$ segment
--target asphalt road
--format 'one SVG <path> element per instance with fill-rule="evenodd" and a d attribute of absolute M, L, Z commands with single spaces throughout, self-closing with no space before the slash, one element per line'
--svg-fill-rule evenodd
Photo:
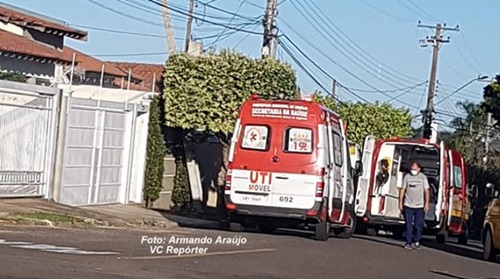
<path fill-rule="evenodd" d="M 287 232 L 270 235 L 254 233 L 232 233 L 224 231 L 183 228 L 173 231 L 161 231 L 149 232 L 118 229 L 66 229 L 23 227 L 0 227 L 0 279 L 33 279 L 56 278 L 88 279 L 162 278 L 193 279 L 197 278 L 238 279 L 345 278 L 401 278 L 408 279 L 439 278 L 500 278 L 500 264 L 490 263 L 480 260 L 480 246 L 477 242 L 466 247 L 455 244 L 441 246 L 427 241 L 421 250 L 409 251 L 402 249 L 400 242 L 385 237 L 356 237 L 349 240 L 331 239 L 327 242 L 317 242 L 305 233 Z M 212 244 L 169 244 L 173 237 L 180 241 L 183 237 L 212 239 Z M 200 247 L 181 256 L 174 255 L 179 251 L 173 248 Z M 225 240 L 225 244 L 216 243 L 218 236 Z M 155 241 L 161 244 L 149 245 L 146 241 Z"/>

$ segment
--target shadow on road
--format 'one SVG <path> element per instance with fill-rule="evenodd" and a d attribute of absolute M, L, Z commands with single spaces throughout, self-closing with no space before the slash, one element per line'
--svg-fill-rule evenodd
<path fill-rule="evenodd" d="M 211 218 L 205 218 L 202 216 L 191 215 L 187 216 L 166 212 L 160 212 L 167 220 L 177 223 L 179 227 L 186 228 L 198 229 L 215 230 L 229 232 L 229 224 L 226 222 L 220 222 L 215 220 Z M 271 233 L 265 233 L 260 231 L 256 228 L 249 227 L 244 230 L 245 233 L 265 235 L 265 234 L 272 235 L 278 235 L 298 237 L 306 239 L 313 239 L 313 235 L 311 231 L 307 230 L 296 229 L 280 228 Z"/>
<path fill-rule="evenodd" d="M 425 237 L 422 240 L 422 246 L 451 254 L 476 260 L 483 261 L 482 256 L 482 245 L 478 242 L 473 242 L 468 245 L 460 245 L 454 242 L 450 241 L 445 244 L 438 244 L 429 237 Z M 160 212 L 166 219 L 177 223 L 179 227 L 201 229 L 224 231 L 228 232 L 229 231 L 227 223 L 217 221 L 212 218 L 205 218 L 202 216 L 197 216 L 193 215 L 187 216 L 180 215 L 168 212 Z M 353 238 L 401 248 L 403 249 L 404 240 L 392 238 L 392 236 L 371 236 L 355 234 Z M 307 230 L 285 229 L 279 229 L 270 234 L 275 235 L 282 235 L 298 237 L 306 239 L 313 239 L 313 234 Z M 245 233 L 260 234 L 266 234 L 256 229 L 250 228 L 245 228 Z M 497 257 L 497 263 L 499 262 Z"/>
<path fill-rule="evenodd" d="M 459 256 L 484 262 L 482 254 L 482 245 L 479 243 L 471 243 L 467 245 L 460 245 L 452 241 L 454 240 L 449 241 L 445 244 L 440 244 L 434 241 L 429 238 L 425 237 L 421 242 L 421 246 L 428 248 Z M 355 238 L 377 243 L 399 247 L 403 249 L 404 240 L 395 239 L 390 236 L 377 236 L 355 235 Z M 498 257 L 497 260 L 498 263 Z"/>

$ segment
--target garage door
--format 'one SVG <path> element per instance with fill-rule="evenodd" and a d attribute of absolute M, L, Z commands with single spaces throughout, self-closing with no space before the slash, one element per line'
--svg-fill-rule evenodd
<path fill-rule="evenodd" d="M 124 155 L 127 130 L 126 126 L 127 112 L 118 109 L 104 108 L 100 106 L 78 105 L 79 99 L 72 98 L 67 121 L 63 174 L 61 192 L 61 203 L 76 205 L 106 204 L 119 202 L 125 186 L 125 160 Z M 80 100 L 81 103 L 90 100 Z M 123 107 L 121 103 L 116 104 Z"/>

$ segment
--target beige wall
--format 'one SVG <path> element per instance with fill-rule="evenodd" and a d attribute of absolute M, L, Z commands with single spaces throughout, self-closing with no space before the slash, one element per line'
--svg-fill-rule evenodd
<path fill-rule="evenodd" d="M 11 33 L 13 33 L 17 35 L 22 36 L 24 33 L 23 28 L 19 27 L 19 26 L 8 23 L 6 23 L 0 22 L 0 29 L 3 30 L 7 31 Z"/>

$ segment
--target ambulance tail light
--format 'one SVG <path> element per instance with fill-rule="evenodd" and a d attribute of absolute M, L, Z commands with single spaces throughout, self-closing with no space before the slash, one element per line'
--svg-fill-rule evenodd
<path fill-rule="evenodd" d="M 326 171 L 325 168 L 321 168 L 319 172 L 318 171 L 319 180 L 316 185 L 316 197 L 323 197 L 325 183 L 324 179 Z"/>
<path fill-rule="evenodd" d="M 231 190 L 232 173 L 232 167 L 233 169 L 232 163 L 229 163 L 227 167 L 226 179 L 225 184 L 225 190 Z"/>
<path fill-rule="evenodd" d="M 229 211 L 235 211 L 237 210 L 237 206 L 235 204 L 231 203 L 227 203 L 226 205 L 226 209 Z"/>

